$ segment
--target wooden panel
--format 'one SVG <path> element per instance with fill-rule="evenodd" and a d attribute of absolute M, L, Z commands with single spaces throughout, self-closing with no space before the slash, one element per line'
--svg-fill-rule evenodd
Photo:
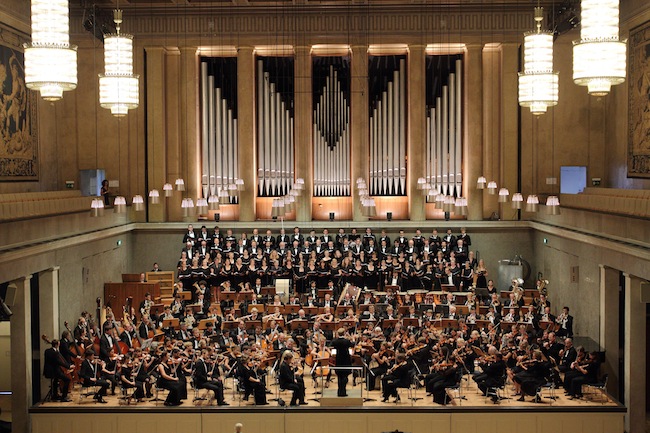
<path fill-rule="evenodd" d="M 247 433 L 276 433 L 285 432 L 285 417 L 285 413 L 252 413 L 248 414 L 238 413 L 204 413 L 202 421 L 202 430 L 193 430 L 185 429 L 177 432 L 183 432 L 222 433 L 232 433 L 234 430 L 234 425 L 240 421 L 243 425 L 243 431 Z M 160 429 L 166 433 L 171 433 L 168 429 Z M 307 431 L 312 430 L 301 430 L 300 433 Z M 142 430 L 145 431 L 156 431 L 154 430 Z"/>
<path fill-rule="evenodd" d="M 117 320 L 121 320 L 123 316 L 123 306 L 125 305 L 127 297 L 133 297 L 132 306 L 136 309 L 136 313 L 139 318 L 139 313 L 138 309 L 140 304 L 144 299 L 146 293 L 151 293 L 153 298 L 160 296 L 160 288 L 158 283 L 146 282 L 148 283 L 104 283 L 104 305 L 110 305 Z"/>

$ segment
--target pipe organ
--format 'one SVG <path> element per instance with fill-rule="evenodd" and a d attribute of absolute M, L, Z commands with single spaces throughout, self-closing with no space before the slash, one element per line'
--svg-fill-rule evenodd
<path fill-rule="evenodd" d="M 426 57 L 426 101 L 427 105 L 426 134 L 426 156 L 425 177 L 428 184 L 440 194 L 458 197 L 462 196 L 462 75 L 462 55 L 431 55 Z"/>
<path fill-rule="evenodd" d="M 370 195 L 385 196 L 395 196 L 406 195 L 406 157 L 407 135 L 406 131 L 407 115 L 406 55 L 391 55 L 387 56 L 370 56 L 368 73 L 370 100 L 369 115 L 370 179 L 369 183 Z"/>
<path fill-rule="evenodd" d="M 294 92 L 294 59 L 290 57 L 267 57 L 257 56 L 257 77 L 256 102 L 257 124 L 258 182 L 258 196 L 263 197 L 283 196 L 289 193 L 294 181 L 294 114 L 293 110 Z"/>
<path fill-rule="evenodd" d="M 349 57 L 313 57 L 312 63 L 313 85 L 313 126 L 312 130 L 314 155 L 314 196 L 322 197 L 335 196 L 350 196 L 350 62 Z"/>
<path fill-rule="evenodd" d="M 235 184 L 238 177 L 238 147 L 237 124 L 237 59 L 233 57 L 203 57 L 201 61 L 200 77 L 201 89 L 201 116 L 202 152 L 202 188 L 205 199 L 210 195 L 218 195 L 220 191 L 228 191 L 228 187 Z M 237 203 L 237 196 L 229 197 L 232 203 Z"/>

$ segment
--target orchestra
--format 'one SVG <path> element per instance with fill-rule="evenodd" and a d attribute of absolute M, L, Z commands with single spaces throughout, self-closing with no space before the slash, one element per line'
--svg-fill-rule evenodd
<path fill-rule="evenodd" d="M 571 398 L 581 398 L 580 386 L 596 378 L 598 362 L 590 356 L 578 357 L 572 345 L 573 319 L 567 306 L 554 317 L 546 285 L 531 294 L 520 279 L 512 279 L 512 292 L 498 292 L 482 259 L 476 260 L 465 229 L 457 239 L 450 230 L 441 238 L 434 229 L 429 238 L 418 232 L 410 240 L 402 230 L 392 246 L 384 231 L 378 242 L 370 228 L 361 236 L 341 229 L 334 238 L 326 229 L 320 236 L 313 231 L 303 238 L 297 226 L 291 235 L 244 237 L 236 237 L 229 229 L 225 238 L 216 227 L 213 235 L 197 234 L 189 227 L 184 239 L 173 296 L 165 306 L 148 292 L 136 311 L 127 299 L 122 320 L 118 322 L 109 307 L 99 333 L 91 315 L 82 314 L 73 333 L 62 334 L 63 350 L 46 356 L 47 375 L 64 382 L 60 399 L 67 401 L 66 380 L 60 377 L 60 368 L 74 368 L 72 349 L 88 348 L 76 373 L 85 385 L 98 385 L 96 400 L 103 403 L 107 391 L 119 385 L 129 400 L 139 402 L 151 397 L 153 387 L 169 391 L 164 405 L 177 406 L 187 399 L 188 384 L 213 392 L 217 406 L 228 406 L 224 396 L 227 378 L 233 378 L 244 402 L 252 395 L 256 405 L 266 405 L 272 376 L 282 390 L 291 391 L 291 405 L 306 405 L 306 378 L 311 377 L 315 389 L 328 386 L 335 373 L 339 397 L 348 396 L 347 380 L 364 382 L 367 392 L 381 387 L 382 401 L 400 401 L 399 388 L 422 387 L 434 403 L 445 405 L 451 400 L 446 390 L 458 384 L 464 374 L 471 374 L 478 389 L 498 404 L 498 397 L 490 390 L 510 382 L 514 395 L 523 401 L 525 394 L 539 399 L 538 388 L 554 372 L 564 375 L 564 387 Z M 290 293 L 276 293 L 274 283 L 280 279 L 289 280 Z"/>

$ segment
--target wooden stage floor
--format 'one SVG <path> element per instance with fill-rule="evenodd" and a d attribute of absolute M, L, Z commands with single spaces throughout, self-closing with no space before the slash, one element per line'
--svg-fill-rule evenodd
<path fill-rule="evenodd" d="M 620 404 L 602 391 L 585 387 L 583 398 L 571 400 L 565 396 L 563 388 L 554 390 L 555 400 L 550 399 L 550 392 L 547 388 L 542 391 L 543 402 L 534 403 L 534 397 L 526 396 L 523 402 L 518 401 L 510 384 L 500 393 L 506 398 L 496 404 L 482 395 L 472 380 L 463 380 L 460 400 L 456 392 L 448 391 L 451 401 L 445 406 L 434 403 L 431 397 L 426 395 L 425 389 L 421 388 L 410 394 L 417 399 L 409 398 L 409 389 L 399 389 L 401 401 L 396 404 L 391 397 L 387 403 L 382 402 L 381 390 L 367 392 L 364 387 L 362 396 L 366 399 L 362 406 L 354 405 L 336 404 L 337 409 L 363 409 L 398 410 L 421 409 L 435 410 L 476 409 L 515 408 L 533 410 L 563 409 L 592 410 L 622 408 Z M 223 411 L 243 409 L 250 410 L 258 410 L 277 409 L 279 405 L 275 400 L 277 390 L 275 386 L 268 386 L 272 393 L 267 395 L 268 405 L 262 406 L 254 405 L 252 395 L 248 401 L 243 401 L 240 394 L 233 392 L 232 380 L 228 379 L 226 383 L 225 398 L 229 406 L 217 406 L 211 391 L 209 395 L 210 399 L 193 401 L 196 393 L 188 387 L 188 399 L 179 407 L 165 407 L 161 401 L 156 402 L 146 398 L 142 403 L 131 400 L 128 404 L 119 397 L 119 387 L 114 396 L 109 393 L 105 398 L 107 404 L 96 403 L 91 397 L 80 398 L 78 384 L 70 395 L 72 402 L 43 402 L 34 407 L 37 411 L 44 408 L 48 412 L 59 409 L 66 412 L 77 410 L 81 411 L 88 410 L 92 411 L 118 407 L 130 410 L 146 410 L 157 409 L 163 411 L 175 411 L 192 409 Z M 320 383 L 317 389 L 311 379 L 306 378 L 306 400 L 308 404 L 290 408 L 294 410 L 308 409 L 317 410 L 323 407 L 318 400 L 320 396 Z M 281 391 L 278 396 L 288 405 L 291 399 L 291 391 Z M 336 389 L 336 378 L 325 391 Z M 357 395 L 363 384 L 357 383 L 355 390 Z M 206 390 L 199 390 L 199 396 L 206 396 Z M 350 380 L 348 391 L 354 389 Z M 166 391 L 159 396 L 164 399 Z"/>

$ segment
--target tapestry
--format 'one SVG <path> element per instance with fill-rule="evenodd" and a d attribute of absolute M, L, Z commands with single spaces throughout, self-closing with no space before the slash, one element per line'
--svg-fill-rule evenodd
<path fill-rule="evenodd" d="M 650 22 L 631 30 L 629 42 L 629 76 L 628 137 L 628 177 L 643 177 L 650 178 Z"/>
<path fill-rule="evenodd" d="M 5 46 L 0 46 L 0 181 L 13 180 L 21 181 L 38 180 L 38 146 L 36 120 L 36 107 L 37 97 L 36 93 L 27 89 L 25 85 L 24 57 L 23 53 Z"/>

